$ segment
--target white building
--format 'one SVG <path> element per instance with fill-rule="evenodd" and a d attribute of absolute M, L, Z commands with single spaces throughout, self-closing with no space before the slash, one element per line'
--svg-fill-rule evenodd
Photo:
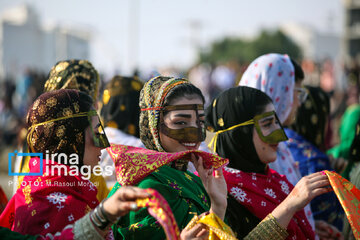
<path fill-rule="evenodd" d="M 78 30 L 57 26 L 46 26 L 42 25 L 36 12 L 29 5 L 22 5 L 18 7 L 4 11 L 0 16 L 0 77 L 17 77 L 23 74 L 27 68 L 33 68 L 48 73 L 51 68 L 57 61 L 61 60 L 74 58 L 83 59 L 88 59 L 90 55 L 89 51 L 90 37 L 90 33 L 83 30 Z"/>
<path fill-rule="evenodd" d="M 281 28 L 282 31 L 300 47 L 303 53 L 303 58 L 311 59 L 317 61 L 321 61 L 326 58 L 330 58 L 334 61 L 340 58 L 341 52 L 341 37 L 334 33 L 319 32 L 314 29 L 310 27 L 294 23 L 287 23 L 289 24 L 284 24 Z"/>

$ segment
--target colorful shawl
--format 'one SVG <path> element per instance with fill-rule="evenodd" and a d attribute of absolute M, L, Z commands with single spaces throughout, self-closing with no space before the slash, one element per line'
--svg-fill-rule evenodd
<path fill-rule="evenodd" d="M 146 189 L 146 192 L 152 195 L 152 197 L 144 199 L 138 199 L 136 202 L 138 207 L 142 208 L 147 207 L 149 212 L 163 227 L 166 234 L 167 239 L 176 240 L 180 240 L 180 232 L 175 219 L 167 202 L 156 190 L 152 189 Z"/>
<path fill-rule="evenodd" d="M 245 172 L 230 168 L 224 167 L 224 176 L 226 180 L 229 194 L 237 200 L 240 204 L 244 206 L 258 218 L 263 219 L 277 207 L 287 196 L 293 188 L 293 186 L 284 175 L 280 175 L 275 171 L 269 168 L 266 174 L 250 173 Z M 299 239 L 315 239 L 315 234 L 311 226 L 306 217 L 304 210 L 297 212 L 289 223 L 287 230 L 289 235 L 287 239 L 291 239 L 294 235 Z"/>
<path fill-rule="evenodd" d="M 355 239 L 360 239 L 360 190 L 355 187 L 352 183 L 347 180 L 343 178 L 337 173 L 328 171 L 324 171 L 328 177 L 331 185 L 344 210 L 353 232 Z"/>
<path fill-rule="evenodd" d="M 109 154 L 115 163 L 117 181 L 123 186 L 136 184 L 160 167 L 170 163 L 179 159 L 186 159 L 190 160 L 192 154 L 202 157 L 206 166 L 210 168 L 211 167 L 217 169 L 228 164 L 228 160 L 213 154 L 197 150 L 192 150 L 175 153 L 159 152 L 142 148 L 115 144 L 111 144 L 111 147 L 107 148 Z"/>
<path fill-rule="evenodd" d="M 21 186 L 9 202 L 6 208 L 0 217 L 0 226 L 5 227 L 22 234 L 27 234 L 34 235 L 38 234 L 45 235 L 48 233 L 55 233 L 62 230 L 67 224 L 72 224 L 98 205 L 99 203 L 96 197 L 97 189 L 89 180 L 83 180 L 81 176 L 67 176 L 64 174 L 44 174 L 41 176 L 25 176 Z M 30 171 L 34 173 L 40 172 L 40 158 L 32 158 L 29 163 Z M 64 167 L 70 172 L 69 166 L 55 163 L 44 160 L 43 165 L 44 173 L 53 166 L 59 166 Z"/>
<path fill-rule="evenodd" d="M 289 129 L 285 128 L 285 132 L 289 139 L 286 143 L 292 154 L 299 164 L 299 168 L 302 176 L 306 176 L 310 174 L 324 170 L 333 170 L 330 164 L 329 158 L 315 146 L 311 143 L 295 132 Z M 315 220 L 323 220 L 335 226 L 339 229 L 342 229 L 343 221 L 343 216 L 344 214 L 341 206 L 339 202 L 337 201 L 336 196 L 333 192 L 323 194 L 317 197 L 310 202 L 313 215 Z"/>

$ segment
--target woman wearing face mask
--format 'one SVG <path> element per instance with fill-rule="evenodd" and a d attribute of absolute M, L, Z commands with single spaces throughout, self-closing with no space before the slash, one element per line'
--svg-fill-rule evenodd
<path fill-rule="evenodd" d="M 51 235 L 61 231 L 65 228 L 66 239 L 71 239 L 81 235 L 88 239 L 102 239 L 108 232 L 108 228 L 121 216 L 127 214 L 129 210 L 138 208 L 134 205 L 136 199 L 148 197 L 147 193 L 142 190 L 129 187 L 117 192 L 110 198 L 99 204 L 96 197 L 97 189 L 89 180 L 91 168 L 97 165 L 102 149 L 108 146 L 106 135 L 101 132 L 102 127 L 93 105 L 91 97 L 84 93 L 74 90 L 63 89 L 42 94 L 30 108 L 27 117 L 28 132 L 27 141 L 31 154 L 38 154 L 32 157 L 29 162 L 30 176 L 25 176 L 21 185 L 6 207 L 0 218 L 0 226 L 5 227 L 22 234 L 39 235 Z M 66 230 L 69 224 L 72 231 Z M 43 157 L 43 162 L 39 157 L 40 153 Z M 88 214 L 94 207 L 96 210 Z"/>
<path fill-rule="evenodd" d="M 241 86 L 246 86 L 258 89 L 265 93 L 271 98 L 280 121 L 283 126 L 290 126 L 295 120 L 297 110 L 306 97 L 306 92 L 301 86 L 304 75 L 300 66 L 286 55 L 270 53 L 259 57 L 251 63 L 245 72 L 239 84 Z M 277 149 L 277 160 L 269 164 L 270 168 L 274 169 L 279 173 L 285 175 L 290 182 L 295 186 L 301 177 L 298 165 L 295 161 L 288 147 L 284 142 L 280 142 Z M 309 205 L 304 208 L 307 217 L 314 230 L 317 229 L 317 233 L 321 235 L 324 232 L 332 232 L 334 228 L 329 225 L 321 223 L 316 226 L 310 206 Z"/>
<path fill-rule="evenodd" d="M 162 153 L 176 153 L 189 150 L 196 150 L 205 138 L 204 117 L 204 112 L 203 108 L 204 100 L 200 90 L 186 80 L 160 76 L 152 79 L 145 83 L 140 95 L 140 138 L 148 150 L 154 150 L 151 154 Z M 147 156 L 139 158 L 145 160 L 135 162 L 145 166 L 138 166 L 138 170 L 134 177 L 138 176 L 137 183 L 138 188 L 154 188 L 167 200 L 174 214 L 177 223 L 180 229 L 184 229 L 196 213 L 199 215 L 208 211 L 216 214 L 223 220 L 226 207 L 226 184 L 222 175 L 222 171 L 217 170 L 213 176 L 213 168 L 204 168 L 205 159 L 194 154 L 192 160 L 201 178 L 187 171 L 189 159 L 180 158 L 166 165 L 160 166 L 152 166 L 147 177 L 140 177 L 141 173 L 148 168 L 146 164 Z M 146 210 L 142 209 L 137 212 L 131 212 L 112 227 L 115 239 L 164 239 L 165 235 L 158 223 Z M 183 230 L 181 236 L 184 240 L 198 237 L 203 240 L 207 237 L 207 233 L 200 224 L 190 230 Z M 110 194 L 122 186 L 117 182 Z M 117 178 L 124 185 L 124 180 Z M 122 173 L 117 171 L 117 175 Z"/>
<path fill-rule="evenodd" d="M 327 95 L 321 88 L 317 87 L 305 86 L 308 93 L 305 102 L 301 106 L 298 111 L 295 123 L 291 127 L 291 129 L 287 128 L 285 130 L 286 134 L 289 139 L 286 143 L 295 159 L 299 162 L 299 168 L 302 176 L 306 176 L 312 173 L 324 170 L 333 171 L 328 156 L 321 151 L 325 149 L 324 142 L 330 112 L 329 99 Z M 337 227 L 337 229 L 342 229 L 342 225 L 344 213 L 340 204 L 335 194 L 333 192 L 322 195 L 311 202 L 311 208 L 314 215 L 314 219 L 319 220 L 323 220 Z"/>
<path fill-rule="evenodd" d="M 80 60 L 73 59 L 69 60 L 65 60 L 57 62 L 52 68 L 49 73 L 48 79 L 46 81 L 44 85 L 44 92 L 47 92 L 62 89 L 75 89 L 87 94 L 92 98 L 93 102 L 95 108 L 97 108 L 97 101 L 100 83 L 99 75 L 97 71 L 89 61 L 85 60 Z M 97 196 L 99 201 L 104 200 L 110 191 L 107 189 L 105 181 L 103 177 L 92 174 L 90 180 L 91 182 L 95 184 L 98 191 Z M 24 158 L 21 163 L 20 172 L 24 173 L 29 171 L 28 166 L 28 162 L 29 158 Z M 23 176 L 17 178 L 21 184 Z M 26 143 L 24 149 L 27 149 Z"/>
<path fill-rule="evenodd" d="M 206 110 L 206 122 L 208 129 L 215 132 L 214 141 L 214 150 L 222 157 L 229 158 L 229 165 L 224 170 L 224 176 L 226 180 L 229 197 L 228 199 L 227 218 L 230 226 L 237 234 L 237 238 L 244 238 L 253 228 L 258 236 L 251 239 L 291 239 L 295 236 L 299 239 L 315 239 L 315 234 L 305 215 L 303 208 L 316 196 L 328 192 L 326 188 L 329 184 L 327 177 L 318 172 L 301 179 L 295 187 L 288 181 L 286 177 L 269 168 L 268 164 L 275 161 L 277 157 L 277 149 L 279 142 L 286 140 L 287 138 L 277 117 L 274 106 L 270 98 L 265 94 L 257 89 L 246 87 L 236 87 L 221 93 Z M 262 219 L 270 225 L 266 228 L 259 230 L 255 228 Z"/>

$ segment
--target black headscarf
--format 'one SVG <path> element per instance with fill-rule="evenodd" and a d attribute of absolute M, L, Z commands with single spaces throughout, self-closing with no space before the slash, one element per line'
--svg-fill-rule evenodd
<path fill-rule="evenodd" d="M 261 91 L 250 87 L 241 86 L 226 90 L 219 95 L 205 111 L 206 117 L 206 125 L 210 131 L 217 131 L 227 129 L 233 126 L 247 121 L 254 118 L 257 115 L 263 112 L 267 104 L 272 103 L 271 99 L 267 95 Z M 229 167 L 248 172 L 265 173 L 266 165 L 261 162 L 257 154 L 253 141 L 253 131 L 254 125 L 242 126 L 218 135 L 217 146 L 216 152 L 221 156 L 229 159 Z M 238 239 L 243 239 L 251 230 L 257 226 L 261 220 L 254 215 L 236 200 L 232 196 L 228 195 L 227 201 L 228 205 L 226 213 L 226 218 L 232 230 L 236 232 Z"/>
<path fill-rule="evenodd" d="M 247 121 L 252 119 L 257 115 L 262 113 L 268 103 L 272 103 L 271 99 L 266 94 L 259 90 L 248 87 L 241 86 L 226 90 L 219 95 L 206 110 L 206 123 L 208 130 L 218 132 L 216 131 L 227 129 L 233 126 Z M 217 146 L 216 152 L 222 157 L 229 159 L 229 167 L 248 172 L 264 173 L 265 171 L 266 165 L 260 161 L 255 149 L 253 142 L 253 132 L 254 124 L 243 126 L 224 132 L 218 135 Z"/>
<path fill-rule="evenodd" d="M 117 76 L 115 76 L 107 85 L 104 91 L 103 96 L 102 104 L 101 115 L 104 121 L 105 126 L 112 127 L 119 129 L 126 133 L 134 136 L 139 137 L 139 114 L 140 116 L 139 100 L 140 92 L 144 84 L 136 78 Z"/>
<path fill-rule="evenodd" d="M 330 104 L 328 95 L 320 88 L 318 87 L 305 86 L 308 92 L 308 95 L 304 103 L 300 107 L 297 114 L 296 121 L 291 128 L 320 149 L 324 151 L 325 133 L 325 128 L 328 118 L 330 111 Z"/>

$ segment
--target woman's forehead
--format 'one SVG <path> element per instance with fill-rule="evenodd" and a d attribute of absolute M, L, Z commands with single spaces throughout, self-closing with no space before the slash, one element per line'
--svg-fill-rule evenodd
<path fill-rule="evenodd" d="M 192 98 L 190 98 L 186 96 L 177 98 L 172 101 L 171 102 L 169 105 L 173 105 L 171 106 L 178 105 L 179 105 L 198 104 L 204 104 L 201 98 L 196 95 L 195 94 L 195 98 L 194 96 L 189 96 Z"/>
<path fill-rule="evenodd" d="M 199 116 L 204 116 L 204 110 L 173 110 L 169 112 L 168 113 L 167 115 L 171 117 L 185 117 L 183 118 L 194 116 L 196 115 L 196 111 L 197 111 Z"/>

